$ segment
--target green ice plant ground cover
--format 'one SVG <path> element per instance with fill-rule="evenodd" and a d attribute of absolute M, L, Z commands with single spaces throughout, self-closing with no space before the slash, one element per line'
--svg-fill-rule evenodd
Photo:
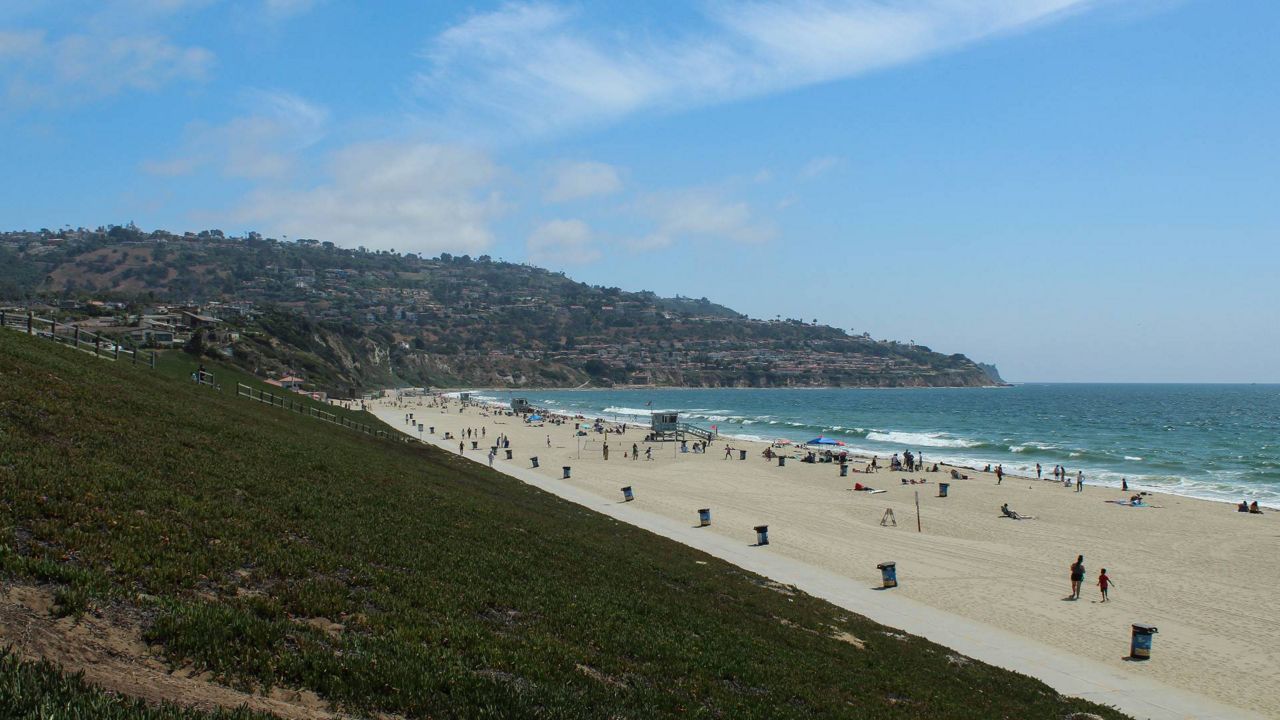
<path fill-rule="evenodd" d="M 1119 719 L 1115 711 L 1061 695 L 1032 678 L 957 657 L 945 648 L 907 636 L 663 538 L 599 515 L 450 454 L 421 445 L 380 440 L 274 408 L 193 384 L 185 371 L 161 372 L 100 360 L 11 332 L 0 332 L 0 577 L 57 586 L 58 613 L 77 614 L 116 604 L 141 609 L 146 639 L 174 665 L 207 669 L 225 684 L 256 690 L 274 686 L 313 690 L 337 709 L 357 715 L 388 712 L 414 717 L 999 718 L 1062 718 L 1081 711 Z M 49 695 L 87 713 L 103 694 L 42 664 L 0 661 L 0 697 Z M 120 703 L 105 717 L 186 717 L 178 710 Z"/>

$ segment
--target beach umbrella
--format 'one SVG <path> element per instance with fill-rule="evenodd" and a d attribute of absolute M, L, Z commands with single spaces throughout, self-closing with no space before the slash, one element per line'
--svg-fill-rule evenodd
<path fill-rule="evenodd" d="M 820 436 L 810 441 L 806 444 L 815 445 L 837 445 L 844 444 L 834 440 Z"/>

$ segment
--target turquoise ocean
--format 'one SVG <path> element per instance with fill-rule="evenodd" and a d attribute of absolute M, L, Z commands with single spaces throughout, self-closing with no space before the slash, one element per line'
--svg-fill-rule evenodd
<path fill-rule="evenodd" d="M 483 391 L 477 394 L 497 402 L 520 396 L 547 410 L 647 424 L 650 411 L 679 411 L 685 420 L 707 427 L 714 425 L 722 435 L 757 440 L 787 439 L 804 443 L 820 435 L 845 442 L 852 450 L 885 457 L 907 449 L 923 454 L 926 460 L 978 467 L 1001 462 L 1009 473 L 1034 476 L 1037 462 L 1049 477 L 1054 464 L 1085 473 L 1086 483 L 1119 486 L 1123 477 L 1138 488 L 1221 501 L 1256 500 L 1262 505 L 1280 509 L 1280 385 L 1024 384 L 1004 388 L 852 389 L 676 389 Z"/>

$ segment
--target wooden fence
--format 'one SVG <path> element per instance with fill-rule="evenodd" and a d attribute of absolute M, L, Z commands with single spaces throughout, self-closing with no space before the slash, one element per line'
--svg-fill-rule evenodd
<path fill-rule="evenodd" d="M 145 352 L 135 347 L 124 347 L 119 340 L 82 330 L 76 325 L 68 323 L 59 323 L 54 320 L 36 317 L 31 313 L 16 313 L 0 311 L 0 326 L 53 341 L 99 357 L 118 361 L 122 360 L 137 365 L 144 365 L 154 369 L 156 356 L 154 352 Z"/>
<path fill-rule="evenodd" d="M 237 382 L 237 396 L 249 399 L 337 425 L 378 438 L 406 442 L 419 442 L 419 440 L 400 433 L 388 431 L 353 421 L 343 416 L 322 410 L 300 400 L 286 395 L 278 395 L 254 388 Z"/>

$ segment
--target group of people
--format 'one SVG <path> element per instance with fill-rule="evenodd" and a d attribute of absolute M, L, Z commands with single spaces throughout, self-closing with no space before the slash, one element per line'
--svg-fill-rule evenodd
<path fill-rule="evenodd" d="M 1079 600 L 1080 593 L 1082 584 L 1086 575 L 1083 555 L 1079 555 L 1076 560 L 1070 567 L 1071 595 L 1066 599 L 1073 600 Z M 1108 593 L 1109 589 L 1117 584 L 1108 576 L 1107 571 L 1104 567 L 1100 572 L 1097 583 L 1101 593 L 1101 603 L 1109 600 Z"/>
<path fill-rule="evenodd" d="M 1256 500 L 1251 503 L 1245 500 L 1242 500 L 1237 507 L 1239 512 L 1245 512 L 1255 514 L 1262 514 L 1262 510 L 1260 509 L 1257 501 Z"/>
<path fill-rule="evenodd" d="M 909 450 L 904 450 L 901 460 L 896 452 L 892 457 L 890 466 L 892 471 L 901 471 L 910 472 L 923 470 L 923 455 L 916 456 Z"/>

